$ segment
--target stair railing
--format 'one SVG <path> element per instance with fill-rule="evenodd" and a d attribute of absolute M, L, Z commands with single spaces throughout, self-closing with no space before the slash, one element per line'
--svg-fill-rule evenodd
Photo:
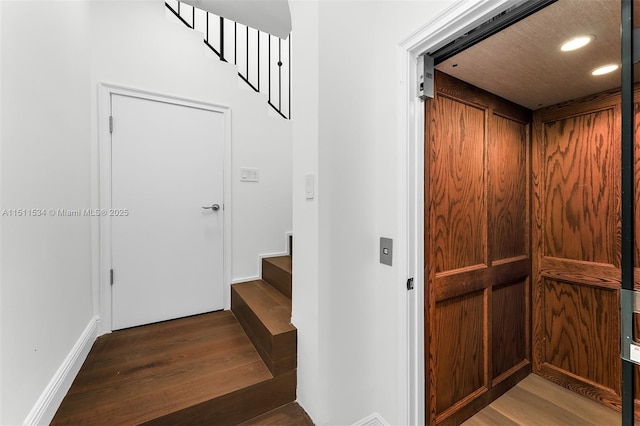
<path fill-rule="evenodd" d="M 268 103 L 279 115 L 286 119 L 291 119 L 291 35 L 285 40 L 264 32 L 200 9 L 176 0 L 166 0 L 165 5 L 170 12 L 187 27 L 203 33 L 205 45 L 223 61 L 237 65 L 239 77 L 256 92 L 266 92 Z"/>

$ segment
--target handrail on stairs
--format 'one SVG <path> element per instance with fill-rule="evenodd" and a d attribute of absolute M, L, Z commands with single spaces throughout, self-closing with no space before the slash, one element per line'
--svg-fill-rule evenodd
<path fill-rule="evenodd" d="M 261 87 L 267 87 L 266 93 L 269 105 L 281 116 L 286 119 L 291 119 L 291 34 L 286 41 L 272 35 L 189 5 L 176 0 L 166 0 L 165 4 L 167 9 L 186 26 L 192 29 L 203 32 L 205 45 L 223 61 L 232 63 L 238 67 L 238 76 L 256 92 L 261 92 Z M 260 72 L 266 65 L 267 75 Z M 261 49 L 261 44 L 267 44 L 267 49 Z"/>

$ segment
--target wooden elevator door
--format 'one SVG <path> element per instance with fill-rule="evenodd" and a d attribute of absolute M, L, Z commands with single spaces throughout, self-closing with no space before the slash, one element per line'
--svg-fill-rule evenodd
<path fill-rule="evenodd" d="M 531 111 L 442 73 L 435 72 L 435 98 L 425 103 L 425 315 L 427 424 L 460 424 L 531 372 L 531 311 L 530 307 L 531 263 L 529 179 L 530 173 L 530 133 Z"/>

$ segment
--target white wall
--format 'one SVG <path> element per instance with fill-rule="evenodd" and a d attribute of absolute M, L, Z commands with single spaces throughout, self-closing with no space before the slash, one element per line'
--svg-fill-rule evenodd
<path fill-rule="evenodd" d="M 291 123 L 271 112 L 265 98 L 240 84 L 233 68 L 212 57 L 197 34 L 167 20 L 162 0 L 129 2 L 101 1 L 3 1 L 0 25 L 0 91 L 1 208 L 96 208 L 98 203 L 97 86 L 100 81 L 230 106 L 232 111 L 232 219 L 232 278 L 253 277 L 258 274 L 258 254 L 286 251 L 285 233 L 291 230 Z M 1 403 L 0 424 L 21 424 L 100 306 L 98 280 L 99 242 L 91 238 L 99 222 L 77 217 L 1 217 L 0 265 Z M 260 168 L 260 183 L 239 183 L 240 166 Z"/>
<path fill-rule="evenodd" d="M 1 209 L 77 209 L 90 204 L 90 100 L 90 73 L 88 60 L 89 52 L 89 17 L 87 3 L 45 3 L 3 1 L 2 5 L 1 34 L 1 150 Z M 2 345 L 0 359 L 2 374 L 0 397 L 3 409 L 0 424 L 21 424 L 93 316 L 91 297 L 90 221 L 86 217 L 11 217 L 3 216 L 0 265 L 2 289 L 0 316 Z"/>
<path fill-rule="evenodd" d="M 291 123 L 272 112 L 263 95 L 257 94 L 237 78 L 235 66 L 219 61 L 203 44 L 202 35 L 179 24 L 168 22 L 163 1 L 91 1 L 92 69 L 92 86 L 105 82 L 230 106 L 232 111 L 232 280 L 259 276 L 258 255 L 287 252 L 286 233 L 292 230 L 291 184 Z M 240 167 L 259 168 L 261 182 L 255 183 L 240 182 Z M 97 147 L 95 122 L 96 90 L 92 90 L 94 148 Z"/>
<path fill-rule="evenodd" d="M 405 318 L 406 294 L 406 265 L 385 266 L 378 263 L 379 236 L 394 238 L 394 247 L 401 252 L 407 237 L 398 233 L 398 224 L 407 219 L 399 216 L 405 207 L 398 204 L 398 192 L 403 186 L 404 171 L 398 167 L 397 112 L 397 90 L 401 78 L 396 71 L 397 45 L 401 40 L 447 7 L 451 1 L 333 1 L 316 3 L 292 2 L 294 79 L 292 92 L 296 114 L 294 122 L 294 233 L 296 240 L 294 263 L 294 323 L 299 329 L 299 349 L 298 390 L 299 400 L 318 424 L 350 424 L 376 411 L 391 424 L 407 424 L 407 366 Z M 300 190 L 306 170 L 317 166 L 317 196 L 313 204 L 307 201 Z M 302 266 L 317 261 L 317 274 Z M 316 344 L 319 358 L 304 355 L 313 350 Z M 305 231 L 306 239 L 297 237 Z M 301 60 L 301 55 L 314 60 Z"/>
<path fill-rule="evenodd" d="M 2 175 L 1 171 L 2 157 L 2 101 L 1 103 L 2 95 L 2 56 L 0 53 L 0 211 L 2 210 L 3 204 L 1 195 L 2 189 Z M 3 293 L 2 288 L 2 275 L 1 271 L 2 267 L 2 221 L 0 218 L 0 310 L 2 306 Z M 3 365 L 1 361 L 2 353 L 2 316 L 0 313 L 0 383 L 3 383 L 3 372 L 2 374 Z M 0 423 L 3 418 L 3 400 L 0 396 Z M 0 26 L 2 23 L 2 11 L 3 7 L 2 2 L 0 2 Z M 0 52 L 2 47 L 2 32 L 0 29 Z M 3 391 L 0 385 L 0 393 Z"/>
<path fill-rule="evenodd" d="M 320 364 L 323 360 L 319 351 L 320 267 L 319 252 L 319 223 L 318 204 L 322 187 L 318 177 L 318 125 L 319 89 L 318 2 L 291 1 L 290 5 L 292 17 L 292 110 L 296 113 L 293 122 L 293 176 L 293 230 L 294 235 L 292 323 L 298 328 L 298 381 L 297 396 L 299 402 L 316 422 L 325 411 L 324 390 L 321 386 L 322 382 Z M 315 199 L 305 199 L 305 178 L 306 174 L 313 174 L 315 178 Z"/>

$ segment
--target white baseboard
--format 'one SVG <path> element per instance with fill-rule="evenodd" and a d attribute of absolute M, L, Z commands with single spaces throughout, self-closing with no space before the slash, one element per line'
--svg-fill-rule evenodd
<path fill-rule="evenodd" d="M 260 280 L 262 276 L 262 259 L 266 258 L 284 256 L 289 256 L 288 250 L 284 252 L 264 254 L 258 255 L 258 276 L 252 276 L 240 278 L 236 278 L 232 279 L 231 283 L 234 284 L 245 282 L 249 281 Z"/>
<path fill-rule="evenodd" d="M 97 337 L 97 325 L 99 318 L 95 316 L 91 320 L 45 389 L 24 421 L 25 426 L 50 424 L 51 421 L 79 371 Z"/>
<path fill-rule="evenodd" d="M 354 423 L 352 426 L 390 426 L 379 413 L 376 412 Z"/>
<path fill-rule="evenodd" d="M 252 281 L 259 280 L 262 278 L 259 276 L 249 276 L 251 277 L 236 278 L 231 281 L 231 284 L 235 284 Z"/>

